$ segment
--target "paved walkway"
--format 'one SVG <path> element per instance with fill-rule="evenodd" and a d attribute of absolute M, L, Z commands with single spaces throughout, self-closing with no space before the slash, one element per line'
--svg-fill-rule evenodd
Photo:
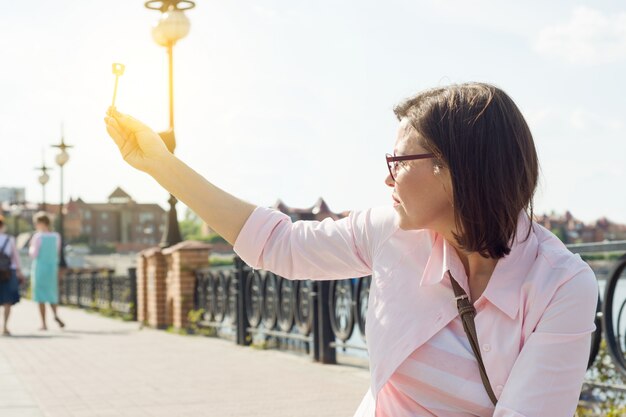
<path fill-rule="evenodd" d="M 0 337 L 0 417 L 165 416 L 171 417 L 198 416 L 290 416 L 352 416 L 368 386 L 368 372 L 362 368 L 313 364 L 309 358 L 278 351 L 264 351 L 240 347 L 231 342 L 219 339 L 176 335 L 149 329 L 140 329 L 138 324 L 124 322 L 73 309 L 61 308 L 60 314 L 67 324 L 66 330 L 60 331 L 53 322 L 48 332 L 37 331 L 39 324 L 35 303 L 23 300 L 13 309 L 10 324 L 13 337 Z"/>

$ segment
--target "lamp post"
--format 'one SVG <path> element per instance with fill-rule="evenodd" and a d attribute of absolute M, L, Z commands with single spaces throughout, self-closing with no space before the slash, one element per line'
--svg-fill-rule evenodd
<path fill-rule="evenodd" d="M 169 70 L 169 130 L 159 133 L 169 150 L 173 153 L 176 146 L 174 130 L 173 60 L 173 48 L 177 41 L 183 38 L 189 33 L 190 23 L 183 11 L 195 8 L 195 2 L 186 0 L 152 0 L 145 3 L 145 8 L 161 11 L 161 16 L 153 27 L 152 34 L 154 41 L 167 49 Z M 165 230 L 160 243 L 160 247 L 168 247 L 178 243 L 182 240 L 178 223 L 176 208 L 177 199 L 171 193 L 168 201 L 170 206 Z"/>
<path fill-rule="evenodd" d="M 63 167 L 69 160 L 69 155 L 66 150 L 66 149 L 74 147 L 73 146 L 65 144 L 63 134 L 62 132 L 61 143 L 56 145 L 51 146 L 57 148 L 60 150 L 55 159 L 60 168 L 60 195 L 59 224 L 61 243 L 61 249 L 59 263 L 60 268 L 66 268 L 67 266 L 65 258 L 64 239 L 64 216 L 63 211 L 64 199 L 63 186 L 64 182 L 63 175 Z"/>
<path fill-rule="evenodd" d="M 38 178 L 39 183 L 42 185 L 42 199 L 41 210 L 46 211 L 46 202 L 45 187 L 48 182 L 50 177 L 47 173 L 52 168 L 45 166 L 45 156 L 42 161 L 42 166 L 34 168 L 42 173 Z"/>

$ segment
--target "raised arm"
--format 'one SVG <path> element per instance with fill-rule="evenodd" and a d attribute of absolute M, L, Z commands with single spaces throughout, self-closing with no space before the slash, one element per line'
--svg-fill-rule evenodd
<path fill-rule="evenodd" d="M 382 245 L 398 227 L 393 207 L 378 207 L 360 211 L 353 211 L 346 217 L 336 221 L 330 218 L 319 221 L 293 221 L 285 214 L 268 208 L 258 207 L 245 224 L 234 246 L 235 252 L 248 264 L 254 268 L 269 270 L 287 279 L 339 279 L 366 276 L 372 273 L 374 260 Z"/>
<path fill-rule="evenodd" d="M 233 245 L 236 252 L 249 264 L 255 268 L 270 270 L 286 278 L 335 279 L 369 275 L 372 271 L 373 257 L 381 243 L 396 229 L 395 212 L 391 207 L 378 208 L 350 214 L 347 218 L 336 221 L 329 219 L 322 221 L 298 221 L 293 224 L 289 217 L 279 212 L 247 203 L 231 195 L 212 184 L 169 152 L 159 136 L 145 125 L 131 117 L 110 109 L 106 121 L 108 132 L 116 143 L 123 157 L 130 165 L 151 175 L 167 190 L 190 207 L 213 229 Z"/>
<path fill-rule="evenodd" d="M 132 117 L 121 114 L 111 107 L 105 120 L 108 133 L 113 138 L 123 157 L 130 165 L 149 174 L 159 182 L 164 188 L 198 214 L 207 224 L 227 241 L 234 245 L 238 235 L 246 221 L 257 206 L 245 202 L 215 186 L 169 152 L 160 137 L 155 132 L 145 125 Z"/>

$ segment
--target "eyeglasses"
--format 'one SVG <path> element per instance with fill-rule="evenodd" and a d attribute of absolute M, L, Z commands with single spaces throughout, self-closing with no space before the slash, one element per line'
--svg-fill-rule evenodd
<path fill-rule="evenodd" d="M 386 154 L 386 160 L 389 171 L 392 178 L 394 182 L 396 181 L 395 177 L 397 174 L 399 163 L 397 162 L 403 161 L 423 159 L 432 158 L 436 156 L 432 153 L 428 153 L 424 154 L 407 155 L 399 156 L 395 156 L 390 154 Z"/>

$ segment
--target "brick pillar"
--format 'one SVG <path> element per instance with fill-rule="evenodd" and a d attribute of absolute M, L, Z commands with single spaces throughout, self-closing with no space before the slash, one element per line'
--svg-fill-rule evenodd
<path fill-rule="evenodd" d="M 169 323 L 178 329 L 186 328 L 188 324 L 188 312 L 194 308 L 195 276 L 195 269 L 209 267 L 208 257 L 212 246 L 204 243 L 193 241 L 185 241 L 171 247 L 163 250 L 163 254 L 167 257 L 167 266 L 168 270 L 167 275 L 167 317 L 172 321 Z"/>
<path fill-rule="evenodd" d="M 146 251 L 143 251 L 138 254 L 136 264 L 136 279 L 137 303 L 136 307 L 137 315 L 137 320 L 141 323 L 147 323 L 147 260 L 144 253 Z"/>
<path fill-rule="evenodd" d="M 165 328 L 168 324 L 166 318 L 166 278 L 167 268 L 165 258 L 160 248 L 156 247 L 142 252 L 146 259 L 145 279 L 146 285 L 146 302 L 147 324 L 152 327 L 159 328 Z"/>

